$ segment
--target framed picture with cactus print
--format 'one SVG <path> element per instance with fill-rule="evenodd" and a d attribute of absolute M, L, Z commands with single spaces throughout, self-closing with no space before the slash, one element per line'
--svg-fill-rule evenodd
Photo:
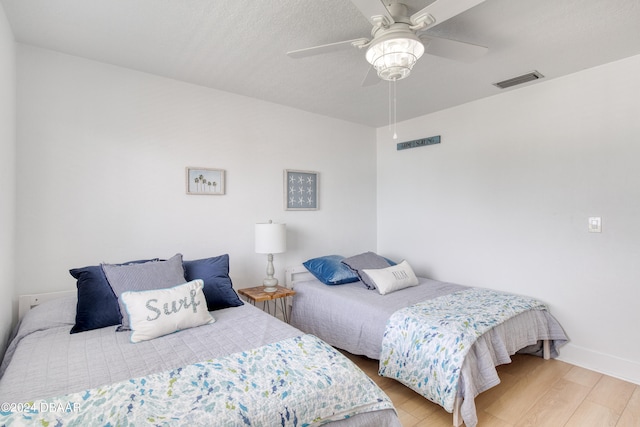
<path fill-rule="evenodd" d="M 318 210 L 319 194 L 319 173 L 314 171 L 294 170 L 284 170 L 284 204 L 285 210 L 300 211 Z"/>
<path fill-rule="evenodd" d="M 186 193 L 190 195 L 225 195 L 225 170 L 219 169 L 200 168 L 192 167 L 186 167 Z"/>

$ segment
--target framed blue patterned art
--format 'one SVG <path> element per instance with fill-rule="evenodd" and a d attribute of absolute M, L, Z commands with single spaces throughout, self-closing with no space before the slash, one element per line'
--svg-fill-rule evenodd
<path fill-rule="evenodd" d="M 284 170 L 284 202 L 285 210 L 304 211 L 315 210 L 319 209 L 319 172 L 296 170 L 288 170 Z"/>

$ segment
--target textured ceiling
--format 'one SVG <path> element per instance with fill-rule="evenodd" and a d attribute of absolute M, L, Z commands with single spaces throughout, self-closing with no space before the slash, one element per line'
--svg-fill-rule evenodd
<path fill-rule="evenodd" d="M 386 82 L 364 88 L 361 83 L 369 67 L 362 52 L 355 48 L 296 60 L 285 55 L 287 51 L 328 43 L 370 36 L 370 23 L 349 0 L 271 0 L 1 0 L 17 41 L 103 62 L 273 102 L 374 127 L 387 125 L 389 88 Z M 492 83 L 535 70 L 541 71 L 547 80 L 640 53 L 640 0 L 487 0 L 479 5 L 429 30 L 430 34 L 489 47 L 488 54 L 471 64 L 428 55 L 422 57 L 409 77 L 397 83 L 398 122 L 501 92 Z M 407 0 L 410 12 L 426 6 L 431 0 Z"/>

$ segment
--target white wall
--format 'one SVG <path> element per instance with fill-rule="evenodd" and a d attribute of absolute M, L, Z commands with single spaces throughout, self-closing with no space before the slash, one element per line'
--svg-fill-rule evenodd
<path fill-rule="evenodd" d="M 442 144 L 398 151 L 386 128 L 378 128 L 378 251 L 398 259 L 406 257 L 419 273 L 441 280 L 523 293 L 544 300 L 564 327 L 572 342 L 560 351 L 563 360 L 640 383 L 640 341 L 636 330 L 640 322 L 640 121 L 640 55 L 628 59 L 526 87 L 399 124 L 400 142 L 441 134 Z M 602 216 L 602 234 L 587 233 L 587 221 L 589 216 Z"/>
<path fill-rule="evenodd" d="M 15 274 L 14 259 L 15 229 L 15 148 L 16 144 L 15 135 L 15 45 L 12 33 L 2 6 L 0 4 L 0 237 L 0 294 L 4 296 L 0 301 L 0 354 L 3 354 L 11 325 Z"/>
<path fill-rule="evenodd" d="M 15 276 L 6 239 L 14 224 L 11 212 L 12 186 L 2 193 L 3 264 L 1 290 L 11 290 L 14 276 L 18 293 L 73 288 L 67 269 L 88 264 L 183 253 L 187 259 L 230 253 L 232 274 L 236 287 L 257 285 L 264 275 L 265 257 L 253 253 L 253 223 L 270 219 L 289 224 L 289 252 L 274 259 L 281 281 L 283 268 L 312 256 L 339 251 L 346 255 L 374 248 L 377 216 L 377 251 L 393 258 L 407 258 L 419 273 L 443 280 L 530 294 L 546 301 L 569 334 L 572 343 L 561 351 L 564 360 L 640 383 L 640 343 L 632 332 L 638 321 L 640 230 L 640 183 L 636 166 L 640 153 L 640 84 L 635 77 L 640 71 L 640 56 L 527 87 L 399 124 L 401 140 L 441 134 L 443 144 L 398 152 L 385 127 L 377 131 L 377 195 L 375 130 L 247 98 L 18 44 L 17 170 L 15 175 L 17 226 Z M 287 212 L 282 209 L 282 171 L 286 168 L 315 170 L 321 173 L 321 210 L 313 212 Z M 184 166 L 213 167 L 227 169 L 227 196 L 185 196 Z M 12 93 L 12 43 L 9 28 L 0 18 L 0 91 Z M 0 105 L 2 169 L 11 171 L 13 108 L 3 95 Z M 603 216 L 603 234 L 587 234 L 587 217 Z"/>
<path fill-rule="evenodd" d="M 150 257 L 169 257 L 180 251 L 187 260 L 230 253 L 231 275 L 236 288 L 260 285 L 266 272 L 266 256 L 253 253 L 253 224 L 271 219 L 288 225 L 288 252 L 275 255 L 276 276 L 283 282 L 285 267 L 342 248 L 347 254 L 375 249 L 375 166 L 375 129 L 365 127 L 243 97 L 33 47 L 18 44 L 18 119 L 17 180 L 18 202 L 17 284 L 19 293 L 73 288 L 75 283 L 67 271 L 72 267 Z M 286 212 L 283 207 L 283 169 L 320 171 L 320 211 Z M 226 196 L 185 195 L 185 167 L 189 166 L 226 169 Z"/>

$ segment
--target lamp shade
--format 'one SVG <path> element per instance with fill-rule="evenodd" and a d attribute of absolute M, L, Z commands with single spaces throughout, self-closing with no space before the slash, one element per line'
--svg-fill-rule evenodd
<path fill-rule="evenodd" d="M 267 254 L 282 253 L 286 251 L 286 224 L 278 224 L 270 222 L 268 223 L 261 223 L 255 224 L 255 252 L 261 254 Z"/>

